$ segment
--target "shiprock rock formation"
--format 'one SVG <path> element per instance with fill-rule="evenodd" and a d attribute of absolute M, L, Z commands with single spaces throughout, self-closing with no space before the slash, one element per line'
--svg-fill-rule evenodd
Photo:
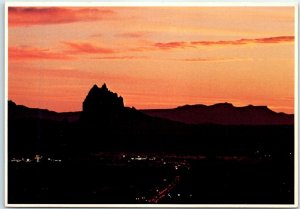
<path fill-rule="evenodd" d="M 116 93 L 110 91 L 107 87 L 105 83 L 104 83 L 100 89 L 96 84 L 91 88 L 83 103 L 83 110 L 81 119 L 84 121 L 95 122 L 100 122 L 109 123 L 115 120 L 117 120 L 120 115 L 125 109 L 123 101 L 123 98 Z"/>
<path fill-rule="evenodd" d="M 110 91 L 107 87 L 105 83 L 104 83 L 100 89 L 96 84 L 91 88 L 83 103 L 83 112 L 94 112 L 92 113 L 98 112 L 104 110 L 113 110 L 120 109 L 124 108 L 123 98 L 116 93 Z"/>

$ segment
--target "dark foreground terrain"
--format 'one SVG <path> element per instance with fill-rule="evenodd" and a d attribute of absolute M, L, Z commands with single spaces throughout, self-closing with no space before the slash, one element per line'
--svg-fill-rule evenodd
<path fill-rule="evenodd" d="M 133 160 L 129 157 L 106 156 L 105 159 L 95 155 L 92 159 L 79 160 L 75 162 L 51 162 L 47 160 L 39 163 L 33 162 L 9 163 L 9 203 L 21 203 L 74 204 L 78 203 L 91 204 L 146 203 L 153 203 L 213 204 L 293 204 L 292 164 L 279 164 L 270 159 L 254 159 L 227 157 L 219 157 L 215 160 L 193 156 L 187 159 L 167 158 L 156 157 L 156 160 Z M 134 156 L 132 153 L 125 156 Z"/>
<path fill-rule="evenodd" d="M 27 153 L 11 155 L 9 160 L 8 179 L 8 191 L 9 203 L 40 203 L 55 204 L 62 203 L 66 204 L 79 203 L 89 204 L 146 203 L 223 204 L 292 204 L 294 195 L 293 168 L 294 157 L 293 148 L 293 126 L 236 127 L 210 126 L 208 127 L 199 127 L 199 133 L 190 133 L 183 139 L 166 139 L 165 143 L 148 139 L 144 143 L 131 142 L 121 143 L 113 138 L 101 146 L 106 151 L 100 152 L 87 152 L 88 146 L 82 146 L 82 152 L 78 153 L 80 149 L 78 145 L 67 149 L 64 145 L 52 150 L 43 150 L 44 155 Z M 230 130 L 224 138 L 225 130 Z"/>
<path fill-rule="evenodd" d="M 256 108 L 250 107 L 251 113 L 245 113 L 249 108 L 235 113 L 234 123 L 224 124 L 231 115 L 233 107 L 217 109 L 225 115 L 221 124 L 193 124 L 148 115 L 133 108 L 124 107 L 123 98 L 108 90 L 105 84 L 100 88 L 94 85 L 85 99 L 82 112 L 60 114 L 46 110 L 32 109 L 9 102 L 8 109 L 8 204 L 15 204 L 122 204 L 138 203 L 152 204 L 294 204 L 294 127 L 291 123 L 293 116 L 271 112 L 266 108 Z M 266 118 L 276 117 L 279 124 L 266 124 L 269 120 L 262 120 L 262 114 Z M 252 119 L 245 118 L 250 114 Z M 253 125 L 253 121 L 261 125 Z M 201 114 L 196 117 L 205 117 Z M 241 125 L 236 123 L 242 121 Z"/>

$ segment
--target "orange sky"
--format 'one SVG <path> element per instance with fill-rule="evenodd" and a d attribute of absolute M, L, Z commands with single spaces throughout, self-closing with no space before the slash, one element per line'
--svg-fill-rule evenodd
<path fill-rule="evenodd" d="M 8 15 L 9 28 L 8 33 L 8 97 L 17 103 L 32 107 L 45 108 L 59 112 L 81 110 L 82 103 L 90 88 L 95 84 L 101 85 L 105 82 L 109 89 L 123 96 L 126 106 L 133 106 L 137 108 L 168 108 L 188 104 L 211 104 L 228 101 L 236 106 L 252 105 L 265 105 L 277 112 L 294 113 L 294 7 L 91 7 L 79 7 L 75 8 L 61 7 L 10 7 Z"/>

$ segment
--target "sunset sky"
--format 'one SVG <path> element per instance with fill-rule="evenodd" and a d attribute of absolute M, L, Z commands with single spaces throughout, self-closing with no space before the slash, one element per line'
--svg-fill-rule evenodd
<path fill-rule="evenodd" d="M 277 112 L 294 113 L 294 7 L 75 7 L 10 7 L 8 11 L 8 98 L 16 103 L 32 107 L 45 108 L 60 112 L 81 110 L 83 101 L 91 87 L 95 84 L 101 85 L 105 82 L 111 91 L 116 92 L 124 98 L 125 105 L 139 109 L 152 108 L 172 108 L 187 104 L 205 104 L 209 105 L 222 102 L 229 102 L 236 106 L 255 105 L 265 105 Z"/>

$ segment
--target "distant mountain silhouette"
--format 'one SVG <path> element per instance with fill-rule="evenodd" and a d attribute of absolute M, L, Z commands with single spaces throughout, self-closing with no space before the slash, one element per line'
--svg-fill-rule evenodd
<path fill-rule="evenodd" d="M 163 118 L 188 124 L 211 124 L 234 125 L 265 125 L 294 124 L 294 115 L 290 114 L 281 113 L 277 113 L 271 110 L 266 106 L 256 106 L 250 105 L 242 107 L 236 107 L 229 103 L 220 103 L 209 106 L 198 104 L 200 105 L 188 105 L 182 106 L 172 109 L 162 109 L 140 110 L 142 112 L 148 115 L 155 117 Z"/>
<path fill-rule="evenodd" d="M 90 90 L 83 102 L 82 111 L 74 112 L 63 112 L 61 113 L 44 109 L 34 108 L 30 108 L 22 105 L 18 105 L 12 101 L 8 101 L 8 117 L 9 121 L 43 120 L 58 122 L 66 121 L 71 122 L 78 122 L 85 127 L 95 128 L 99 131 L 99 127 L 104 127 L 112 129 L 117 128 L 138 128 L 146 129 L 156 127 L 160 127 L 178 124 L 178 122 L 171 121 L 164 119 L 157 118 L 149 116 L 133 108 L 125 107 L 123 102 L 123 98 L 116 93 L 109 90 L 104 83 L 101 88 L 95 84 Z"/>
<path fill-rule="evenodd" d="M 117 124 L 128 125 L 133 123 L 137 125 L 141 122 L 145 127 L 151 120 L 151 125 L 155 125 L 156 122 L 160 123 L 161 121 L 168 122 L 165 120 L 189 124 L 208 124 L 231 125 L 290 125 L 294 124 L 294 114 L 277 113 L 271 110 L 266 106 L 256 106 L 250 105 L 242 107 L 236 107 L 229 103 L 221 103 L 208 106 L 200 104 L 196 105 L 186 105 L 171 109 L 153 109 L 137 110 L 133 108 L 124 107 L 123 98 L 116 93 L 110 91 L 104 82 L 101 88 L 95 84 L 90 90 L 83 102 L 82 111 L 74 112 L 66 112 L 60 113 L 43 109 L 31 108 L 21 105 L 17 105 L 12 101 L 8 101 L 8 116 L 9 120 L 24 119 L 30 118 L 57 121 L 61 121 L 66 120 L 70 122 L 81 120 L 81 122 L 108 124 L 112 125 Z M 154 118 L 161 118 L 158 120 Z"/>
<path fill-rule="evenodd" d="M 104 151 L 112 152 L 112 151 L 187 152 L 201 153 L 207 155 L 212 155 L 224 153 L 234 154 L 239 153 L 254 153 L 261 142 L 265 140 L 280 141 L 279 149 L 283 148 L 282 143 L 291 143 L 286 138 L 293 139 L 293 115 L 273 112 L 266 107 L 249 106 L 245 107 L 235 107 L 228 103 L 209 106 L 201 105 L 189 105 L 167 110 L 138 110 L 124 106 L 123 99 L 115 93 L 110 91 L 104 84 L 101 88 L 94 84 L 83 102 L 83 108 L 82 112 L 59 113 L 43 109 L 31 108 L 16 104 L 12 101 L 8 101 L 8 120 L 9 154 L 32 155 L 36 153 L 47 153 L 51 155 L 71 156 L 82 155 Z"/>
<path fill-rule="evenodd" d="M 70 122 L 73 122 L 78 120 L 80 116 L 81 112 L 63 112 L 57 113 L 59 112 L 51 111 L 46 109 L 32 108 L 27 107 L 23 105 L 18 105 L 12 101 L 10 99 L 8 102 L 8 119 L 11 120 L 32 119 L 39 119 L 57 121 L 61 121 L 66 120 Z"/>

